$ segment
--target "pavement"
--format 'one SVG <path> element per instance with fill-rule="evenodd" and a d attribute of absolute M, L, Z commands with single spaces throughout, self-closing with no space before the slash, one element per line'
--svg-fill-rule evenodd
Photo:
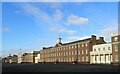
<path fill-rule="evenodd" d="M 97 65 L 83 64 L 14 64 L 16 63 L 8 64 L 4 64 L 6 63 L 2 64 L 2 73 L 9 72 L 118 72 L 119 71 L 119 67 L 118 66 L 104 65 Z"/>

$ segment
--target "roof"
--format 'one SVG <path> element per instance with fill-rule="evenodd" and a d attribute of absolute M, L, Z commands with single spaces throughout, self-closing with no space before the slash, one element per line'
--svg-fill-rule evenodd
<path fill-rule="evenodd" d="M 86 41 L 92 40 L 90 39 L 92 38 L 88 38 L 83 40 L 78 40 L 73 42 L 62 44 L 65 45 L 76 43 Z"/>
<path fill-rule="evenodd" d="M 61 44 L 62 46 L 75 43 L 86 41 L 90 41 L 92 39 L 90 38 L 86 38 L 88 39 L 79 40 L 67 43 Z M 49 49 L 54 47 L 52 46 L 50 47 L 43 47 L 43 51 L 45 49 Z"/>
<path fill-rule="evenodd" d="M 23 56 L 27 55 L 31 55 L 31 53 L 24 53 Z"/>
<path fill-rule="evenodd" d="M 45 49 L 49 49 L 53 47 L 52 46 L 50 47 L 43 47 L 43 51 Z"/>

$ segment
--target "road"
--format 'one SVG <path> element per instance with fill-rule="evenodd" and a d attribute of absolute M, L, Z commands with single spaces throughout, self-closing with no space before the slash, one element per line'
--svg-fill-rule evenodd
<path fill-rule="evenodd" d="M 3 74 L 5 72 L 118 72 L 119 68 L 118 66 L 103 65 L 96 65 L 82 64 L 2 64 L 2 70 Z"/>

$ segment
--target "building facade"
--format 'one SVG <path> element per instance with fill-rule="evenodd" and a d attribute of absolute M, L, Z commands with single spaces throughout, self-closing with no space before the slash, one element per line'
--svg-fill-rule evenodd
<path fill-rule="evenodd" d="M 103 37 L 99 37 L 99 40 L 98 38 L 97 40 L 95 35 L 93 35 L 89 38 L 85 39 L 72 42 L 68 43 L 66 43 L 62 44 L 61 39 L 62 38 L 58 38 L 57 42 L 55 46 L 49 47 L 47 48 L 43 47 L 43 50 L 40 51 L 40 61 L 45 62 L 57 62 L 55 61 L 59 62 L 63 62 L 66 63 L 64 62 L 70 63 L 76 61 L 78 63 L 90 63 L 90 51 L 92 51 L 92 46 L 97 44 L 101 44 L 105 43 L 104 39 Z"/>
<path fill-rule="evenodd" d="M 26 53 L 19 55 L 18 56 L 18 63 L 35 63 L 35 58 L 39 52 L 40 51 L 33 51 L 30 53 Z"/>
<path fill-rule="evenodd" d="M 20 53 L 18 56 L 18 63 L 22 63 L 22 59 L 23 61 L 22 56 Z"/>
<path fill-rule="evenodd" d="M 112 39 L 112 50 L 113 48 L 112 52 L 113 60 L 113 64 L 117 65 L 120 64 L 119 60 L 120 62 L 119 58 L 120 60 L 120 33 L 118 34 L 112 34 L 111 41 Z"/>
<path fill-rule="evenodd" d="M 35 57 L 35 63 L 37 63 L 41 62 L 40 59 L 40 53 L 36 55 L 38 56 Z"/>
<path fill-rule="evenodd" d="M 10 59 L 10 63 L 17 63 L 18 62 L 17 58 L 18 60 L 18 56 L 17 55 L 13 55 Z"/>
<path fill-rule="evenodd" d="M 12 55 L 14 56 L 8 56 L 2 59 L 2 62 L 5 63 L 17 63 L 18 62 L 17 57 L 18 59 L 17 55 Z"/>
<path fill-rule="evenodd" d="M 94 45 L 92 51 L 90 51 L 90 64 L 111 64 L 112 60 L 112 44 L 111 43 L 108 43 L 104 44 Z"/>

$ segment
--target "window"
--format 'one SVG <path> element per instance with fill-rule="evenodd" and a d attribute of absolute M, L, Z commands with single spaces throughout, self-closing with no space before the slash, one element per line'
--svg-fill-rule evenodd
<path fill-rule="evenodd" d="M 118 61 L 118 55 L 115 55 L 115 61 Z"/>
<path fill-rule="evenodd" d="M 77 55 L 77 51 L 75 51 L 75 55 Z"/>
<path fill-rule="evenodd" d="M 86 45 L 87 46 L 88 46 L 87 42 Z"/>
<path fill-rule="evenodd" d="M 78 47 L 80 47 L 80 44 L 78 44 Z"/>
<path fill-rule="evenodd" d="M 69 55 L 71 55 L 71 52 L 69 50 Z"/>
<path fill-rule="evenodd" d="M 86 54 L 88 54 L 88 50 L 86 48 Z"/>
<path fill-rule="evenodd" d="M 78 52 L 79 56 L 80 54 L 80 49 Z"/>
<path fill-rule="evenodd" d="M 88 62 L 88 56 L 86 56 L 86 62 Z"/>
<path fill-rule="evenodd" d="M 60 52 L 59 55 L 60 57 Z"/>
<path fill-rule="evenodd" d="M 72 50 L 74 48 L 72 45 Z"/>
<path fill-rule="evenodd" d="M 82 54 L 84 54 L 84 50 L 82 50 Z"/>
<path fill-rule="evenodd" d="M 68 55 L 68 52 L 66 52 L 66 55 Z"/>
<path fill-rule="evenodd" d="M 64 51 L 64 55 L 65 57 L 65 53 Z"/>
<path fill-rule="evenodd" d="M 110 50 L 110 47 L 108 47 L 108 50 Z"/>
<path fill-rule="evenodd" d="M 74 52 L 72 50 L 72 55 L 74 55 Z"/>
<path fill-rule="evenodd" d="M 84 61 L 84 57 L 82 57 L 82 61 Z"/>
<path fill-rule="evenodd" d="M 116 37 L 115 36 L 114 41 L 118 41 L 118 37 Z"/>
<path fill-rule="evenodd" d="M 93 50 L 96 51 L 96 49 Z"/>
<path fill-rule="evenodd" d="M 115 45 L 115 51 L 118 51 L 118 43 L 115 43 L 114 47 Z"/>
<path fill-rule="evenodd" d="M 82 44 L 82 47 L 84 47 L 84 44 Z"/>
<path fill-rule="evenodd" d="M 105 47 L 104 46 L 103 51 L 105 51 Z"/>
<path fill-rule="evenodd" d="M 76 44 L 75 47 L 76 49 Z"/>
<path fill-rule="evenodd" d="M 72 61 L 74 61 L 74 57 L 72 57 Z"/>
<path fill-rule="evenodd" d="M 100 48 L 98 48 L 98 51 L 100 51 Z"/>
<path fill-rule="evenodd" d="M 71 57 L 69 57 L 69 62 L 71 62 Z"/>

